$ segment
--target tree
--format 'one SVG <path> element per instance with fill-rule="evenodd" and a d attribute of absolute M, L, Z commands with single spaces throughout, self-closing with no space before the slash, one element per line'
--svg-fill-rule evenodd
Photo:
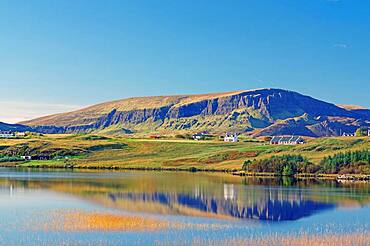
<path fill-rule="evenodd" d="M 295 173 L 291 165 L 287 165 L 285 166 L 284 166 L 282 174 L 284 176 L 293 176 Z"/>
<path fill-rule="evenodd" d="M 370 169 L 370 151 L 366 150 L 356 151 L 351 152 L 351 151 L 346 152 L 338 153 L 332 156 L 328 156 L 323 158 L 320 163 L 320 171 L 324 173 L 333 173 L 331 174 L 338 173 L 368 173 L 367 169 Z"/>
<path fill-rule="evenodd" d="M 246 160 L 243 165 L 242 168 L 242 170 L 248 172 L 249 171 L 249 167 L 252 163 L 252 161 L 250 160 Z"/>
<path fill-rule="evenodd" d="M 366 128 L 360 127 L 362 128 L 358 128 L 355 133 L 355 136 L 359 136 L 357 137 L 363 136 L 367 136 L 368 132 L 368 129 Z"/>
<path fill-rule="evenodd" d="M 270 142 L 272 138 L 271 136 L 266 136 L 262 139 L 266 142 Z"/>

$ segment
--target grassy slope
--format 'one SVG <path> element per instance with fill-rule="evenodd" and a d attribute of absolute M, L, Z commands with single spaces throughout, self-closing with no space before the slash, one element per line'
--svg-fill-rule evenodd
<path fill-rule="evenodd" d="M 72 165 L 80 167 L 110 167 L 112 166 L 130 168 L 170 168 L 187 169 L 191 167 L 196 167 L 202 169 L 239 169 L 245 159 L 264 158 L 274 155 L 291 154 L 301 154 L 307 157 L 313 162 L 318 163 L 322 157 L 336 153 L 351 150 L 370 149 L 370 138 L 356 138 L 352 137 L 340 138 L 323 138 L 310 140 L 306 145 L 292 146 L 276 146 L 264 145 L 260 143 L 226 143 L 218 141 L 202 141 L 180 140 L 171 139 L 165 140 L 136 139 L 114 138 L 94 140 L 86 139 L 86 136 L 76 135 L 47 135 L 47 136 L 31 139 L 0 140 L 0 146 L 10 146 L 26 142 L 31 146 L 35 146 L 41 150 L 46 151 L 50 148 L 75 148 L 90 149 L 94 146 L 100 146 L 86 154 L 77 158 L 73 158 L 68 161 L 68 165 Z M 65 160 L 52 160 L 50 161 L 34 161 L 18 164 L 24 166 L 33 166 L 37 165 L 52 166 L 65 166 Z M 109 146 L 116 143 L 128 145 L 120 149 L 101 148 L 101 146 Z"/>

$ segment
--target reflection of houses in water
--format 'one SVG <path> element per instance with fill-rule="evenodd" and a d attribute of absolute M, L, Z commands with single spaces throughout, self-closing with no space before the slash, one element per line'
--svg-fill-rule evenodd
<path fill-rule="evenodd" d="M 1 185 L 0 188 L 0 194 L 8 194 L 11 198 L 14 194 L 14 190 L 15 192 L 13 185 L 11 184 L 9 185 Z"/>
<path fill-rule="evenodd" d="M 267 196 L 250 198 L 246 201 L 236 200 L 235 191 L 233 185 L 224 185 L 224 196 L 222 199 L 211 196 L 206 197 L 204 192 L 201 196 L 200 193 L 195 194 L 154 192 L 155 193 L 110 193 L 109 196 L 112 201 L 123 200 L 127 200 L 135 202 L 144 202 L 157 203 L 172 209 L 177 206 L 181 206 L 207 213 L 228 216 L 235 218 L 246 219 L 269 220 L 274 221 L 295 220 L 306 217 L 323 210 L 334 208 L 335 205 L 327 203 L 310 200 L 304 200 L 301 194 L 295 192 L 292 196 L 288 196 L 280 190 L 271 190 L 267 191 Z"/>
<path fill-rule="evenodd" d="M 198 185 L 196 188 L 195 186 L 194 192 L 194 196 L 197 197 L 202 197 L 202 193 L 200 188 Z"/>
<path fill-rule="evenodd" d="M 232 184 L 224 184 L 224 199 L 227 200 L 234 200 L 236 197 L 236 192 L 234 188 L 234 185 Z"/>

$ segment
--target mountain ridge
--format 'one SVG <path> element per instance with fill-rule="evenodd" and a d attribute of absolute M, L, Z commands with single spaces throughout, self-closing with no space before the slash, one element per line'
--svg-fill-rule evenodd
<path fill-rule="evenodd" d="M 18 132 L 33 131 L 32 127 L 26 126 L 27 125 L 17 124 L 12 124 L 1 122 L 0 123 L 0 130 L 3 131 L 10 131 L 14 132 L 16 131 Z"/>
<path fill-rule="evenodd" d="M 164 96 L 135 97 L 96 104 L 76 111 L 52 115 L 39 118 L 21 123 L 42 132 L 51 133 L 80 132 L 89 132 L 112 128 L 112 132 L 123 132 L 127 133 L 144 132 L 173 132 L 206 130 L 212 132 L 237 131 L 257 135 L 274 134 L 278 132 L 280 120 L 287 120 L 284 126 L 285 132 L 293 134 L 293 129 L 299 128 L 309 136 L 322 136 L 326 134 L 333 135 L 339 135 L 342 130 L 352 131 L 361 126 L 368 126 L 370 121 L 370 110 L 361 108 L 348 109 L 307 96 L 293 91 L 270 88 L 251 90 L 242 90 L 230 92 L 218 93 Z M 331 125 L 333 129 L 324 133 L 318 130 L 312 131 L 309 126 L 326 123 L 321 126 L 317 125 L 317 129 Z M 295 121 L 290 119 L 303 116 L 310 117 L 310 121 L 302 121 L 297 125 Z M 276 129 L 272 131 L 262 131 L 268 127 Z M 316 119 L 314 123 L 311 119 Z"/>

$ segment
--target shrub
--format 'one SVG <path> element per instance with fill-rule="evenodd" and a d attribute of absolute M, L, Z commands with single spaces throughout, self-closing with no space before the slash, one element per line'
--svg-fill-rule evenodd
<path fill-rule="evenodd" d="M 366 128 L 358 128 L 355 133 L 355 136 L 367 136 L 368 133 L 368 129 Z"/>
<path fill-rule="evenodd" d="M 288 165 L 284 166 L 282 174 L 284 176 L 291 176 L 295 174 L 296 172 L 297 171 L 293 170 L 293 165 Z"/>
<path fill-rule="evenodd" d="M 268 142 L 270 142 L 272 138 L 271 136 L 265 136 L 263 139 L 263 141 Z"/>
<path fill-rule="evenodd" d="M 310 172 L 316 172 L 317 168 L 310 162 L 305 158 L 300 155 L 285 155 L 281 156 L 273 156 L 270 158 L 263 159 L 250 161 L 250 160 L 245 161 L 242 167 L 243 170 L 248 172 L 265 173 L 274 173 L 278 175 L 287 176 L 292 176 L 297 173 Z"/>
<path fill-rule="evenodd" d="M 330 173 L 334 174 L 339 173 L 367 173 L 370 168 L 370 150 L 363 150 L 361 151 L 355 151 L 351 152 L 351 151 L 343 153 L 339 153 L 332 156 L 325 157 L 321 160 L 320 165 L 320 172 L 325 173 Z"/>
<path fill-rule="evenodd" d="M 16 156 L 12 156 L 0 155 L 0 162 L 10 162 L 23 161 L 24 159 L 20 157 Z"/>

